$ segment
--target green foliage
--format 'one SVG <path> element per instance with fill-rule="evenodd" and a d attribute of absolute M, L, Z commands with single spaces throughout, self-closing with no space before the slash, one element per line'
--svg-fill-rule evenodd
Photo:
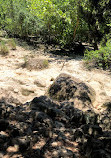
<path fill-rule="evenodd" d="M 0 37 L 6 37 L 7 35 L 6 31 L 2 30 L 0 30 Z"/>
<path fill-rule="evenodd" d="M 86 4 L 85 2 L 84 5 L 80 5 L 79 10 L 80 16 L 88 25 L 89 42 L 92 43 L 93 43 L 95 51 L 97 48 L 98 50 L 98 46 L 97 46 L 102 39 L 106 34 L 109 34 L 110 30 L 110 26 L 107 25 L 110 24 L 111 20 L 110 12 L 111 8 L 110 5 L 110 1 L 108 0 L 104 2 L 103 0 L 99 0 L 95 1 L 91 0 L 86 0 Z M 91 37 L 91 41 L 90 39 Z"/>
<path fill-rule="evenodd" d="M 111 40 L 107 40 L 109 41 L 106 43 L 106 46 L 102 47 L 98 50 L 94 51 L 86 51 L 85 56 L 85 61 L 89 64 L 94 63 L 92 64 L 98 67 L 102 67 L 104 69 L 111 69 Z"/>
<path fill-rule="evenodd" d="M 6 30 L 7 31 L 9 35 L 14 36 L 25 38 L 29 36 L 33 36 L 40 37 L 45 41 L 49 42 L 53 41 L 58 43 L 62 45 L 64 48 L 64 46 L 74 42 L 75 41 L 87 42 L 94 43 L 96 49 L 96 47 L 98 42 L 100 42 L 103 37 L 111 31 L 110 28 L 111 24 L 110 11 L 110 1 L 108 0 L 105 1 L 101 0 L 96 1 L 88 0 L 83 1 L 79 0 L 44 0 L 1 0 L 0 3 L 0 29 Z"/>
<path fill-rule="evenodd" d="M 9 54 L 9 49 L 8 48 L 3 41 L 1 41 L 0 46 L 0 54 L 3 56 L 5 56 Z"/>
<path fill-rule="evenodd" d="M 43 66 L 44 68 L 48 68 L 49 64 L 48 60 L 44 59 L 46 60 L 43 60 Z"/>

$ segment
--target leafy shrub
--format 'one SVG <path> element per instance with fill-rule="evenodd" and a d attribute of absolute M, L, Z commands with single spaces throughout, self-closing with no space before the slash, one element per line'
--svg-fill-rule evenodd
<path fill-rule="evenodd" d="M 94 66 L 101 67 L 104 69 L 111 69 L 111 40 L 108 40 L 107 44 L 106 42 L 106 46 L 102 47 L 98 50 L 94 51 L 88 51 L 88 49 L 85 53 L 85 59 L 86 63 L 90 65 L 90 64 Z"/>
<path fill-rule="evenodd" d="M 5 56 L 9 54 L 9 49 L 8 48 L 3 41 L 0 43 L 0 54 L 3 56 Z"/>
<path fill-rule="evenodd" d="M 11 48 L 12 50 L 16 50 L 16 44 L 14 40 L 15 39 L 10 39 L 8 42 L 8 44 Z"/>
<path fill-rule="evenodd" d="M 2 30 L 0 30 L 0 37 L 6 37 L 7 34 L 6 31 Z"/>

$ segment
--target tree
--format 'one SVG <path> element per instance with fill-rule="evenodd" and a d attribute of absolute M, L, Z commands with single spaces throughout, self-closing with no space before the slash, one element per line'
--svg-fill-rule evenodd
<path fill-rule="evenodd" d="M 5 29 L 8 33 L 9 34 L 13 36 L 26 37 L 30 35 L 39 36 L 51 43 L 52 40 L 58 43 L 63 46 L 68 45 L 68 47 L 72 47 L 72 46 L 76 41 L 83 42 L 89 42 L 94 45 L 94 49 L 98 49 L 98 44 L 102 39 L 104 36 L 104 41 L 106 41 L 107 36 L 110 32 L 110 26 L 111 22 L 110 11 L 111 9 L 110 0 L 102 1 L 104 0 L 84 0 L 86 1 L 78 0 L 23 0 L 1 0 L 0 3 L 0 28 Z"/>
<path fill-rule="evenodd" d="M 98 42 L 100 42 L 102 38 L 103 38 L 105 34 L 109 33 L 109 28 L 107 24 L 107 23 L 109 20 L 109 16 L 108 14 L 111 8 L 109 4 L 110 2 L 111 1 L 107 0 L 107 2 L 105 2 L 102 0 L 87 0 L 84 7 L 81 5 L 79 9 L 80 15 L 81 13 L 81 18 L 83 18 L 86 22 L 88 25 L 90 36 L 91 37 L 92 37 L 91 43 L 93 39 L 94 48 L 95 50 L 98 49 L 98 45 L 97 47 Z"/>

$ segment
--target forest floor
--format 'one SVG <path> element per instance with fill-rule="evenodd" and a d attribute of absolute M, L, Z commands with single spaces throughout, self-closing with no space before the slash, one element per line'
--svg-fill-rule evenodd
<path fill-rule="evenodd" d="M 102 106 L 104 102 L 108 101 L 109 99 L 111 102 L 111 72 L 93 68 L 94 69 L 88 70 L 84 65 L 83 56 L 76 56 L 72 58 L 72 57 L 56 55 L 50 53 L 44 52 L 45 46 L 41 44 L 39 48 L 35 49 L 31 46 L 29 46 L 24 42 L 19 42 L 19 43 L 16 50 L 11 50 L 10 48 L 10 52 L 9 55 L 5 56 L 0 56 L 0 98 L 6 98 L 9 102 L 18 103 L 18 104 L 27 102 L 31 100 L 35 97 L 37 96 L 44 95 L 46 92 L 50 84 L 52 84 L 53 80 L 54 79 L 61 73 L 66 73 L 71 75 L 87 83 L 93 87 L 96 92 L 96 100 L 93 105 L 96 112 L 97 111 L 98 112 L 103 110 Z M 41 70 L 42 69 L 36 70 L 32 70 L 25 68 L 22 67 L 22 66 L 26 60 L 26 58 L 30 58 L 31 57 L 38 59 L 44 59 L 48 60 L 49 64 L 49 67 L 45 69 Z"/>

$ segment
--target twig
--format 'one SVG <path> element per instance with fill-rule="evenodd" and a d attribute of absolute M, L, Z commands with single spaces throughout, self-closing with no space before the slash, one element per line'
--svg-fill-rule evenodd
<path fill-rule="evenodd" d="M 66 60 L 64 60 L 61 70 L 62 72 L 62 70 L 65 65 Z"/>

